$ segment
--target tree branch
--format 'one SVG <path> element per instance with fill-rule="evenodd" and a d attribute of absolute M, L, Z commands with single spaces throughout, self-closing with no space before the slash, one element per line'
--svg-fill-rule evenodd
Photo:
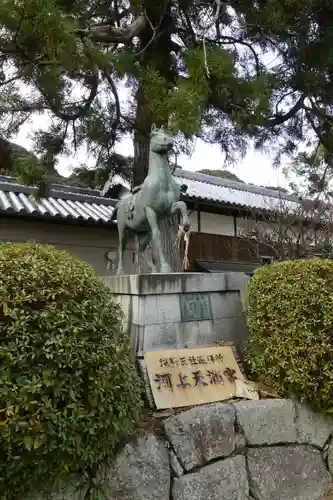
<path fill-rule="evenodd" d="M 185 19 L 186 25 L 187 23 L 188 31 L 184 30 L 184 33 L 188 34 L 190 39 L 191 39 L 192 44 L 195 45 L 197 40 L 197 38 L 189 16 L 185 9 L 181 9 L 181 13 L 182 13 Z"/>
<path fill-rule="evenodd" d="M 5 107 L 7 106 L 0 106 L 0 113 L 4 114 L 9 113 L 13 113 L 26 112 L 30 113 L 36 111 L 40 111 L 48 109 L 48 108 L 49 107 L 42 103 L 38 102 L 34 103 L 26 104 L 22 104 L 21 106 Z"/>
<path fill-rule="evenodd" d="M 98 74 L 94 74 L 92 77 L 92 81 L 89 96 L 85 99 L 84 103 L 76 112 L 72 113 L 65 112 L 60 110 L 53 102 L 47 101 L 49 109 L 59 118 L 67 122 L 76 120 L 83 117 L 89 109 L 96 96 L 98 91 L 99 79 Z M 45 95 L 42 88 L 39 89 L 45 99 Z"/>
<path fill-rule="evenodd" d="M 138 57 L 144 53 L 147 50 L 157 37 L 157 34 L 161 25 L 167 9 L 168 2 L 166 1 L 162 12 L 159 20 L 156 26 L 154 26 L 148 16 L 146 9 L 145 9 L 144 13 L 146 20 L 148 23 L 152 31 L 152 34 L 149 40 L 146 44 L 136 55 L 136 57 Z"/>
<path fill-rule="evenodd" d="M 238 44 L 242 45 L 246 47 L 251 51 L 254 58 L 257 76 L 259 76 L 260 72 L 260 63 L 259 58 L 256 52 L 253 47 L 250 43 L 231 36 L 222 35 L 220 38 L 222 43 Z M 215 43 L 213 40 L 209 40 L 210 42 Z"/>
<path fill-rule="evenodd" d="M 123 43 L 131 41 L 134 37 L 139 35 L 139 34 L 146 26 L 147 22 L 146 17 L 143 15 L 137 18 L 133 23 L 128 26 L 124 27 L 116 27 L 108 25 L 100 26 L 93 26 L 89 29 L 80 29 L 76 30 L 77 34 L 83 37 L 87 37 L 89 39 L 94 42 L 111 43 Z"/>
<path fill-rule="evenodd" d="M 310 99 L 311 105 L 312 103 L 312 108 L 310 108 L 306 107 L 307 110 L 314 115 L 319 119 L 322 120 L 326 119 L 330 121 L 333 121 L 333 116 L 332 116 L 328 114 L 323 110 L 319 107 L 313 99 Z"/>
<path fill-rule="evenodd" d="M 11 77 L 6 80 L 2 80 L 2 78 L 1 77 L 5 75 L 2 73 L 0 73 L 0 86 L 4 86 L 17 80 L 21 78 L 21 75 L 15 75 Z"/>
<path fill-rule="evenodd" d="M 264 124 L 264 126 L 268 127 L 272 127 L 276 126 L 281 125 L 287 121 L 291 118 L 301 109 L 302 109 L 306 95 L 302 95 L 298 101 L 295 104 L 287 113 L 278 115 L 274 118 L 267 120 Z"/>
<path fill-rule="evenodd" d="M 111 76 L 110 75 L 105 73 L 105 77 L 107 80 L 110 86 L 115 100 L 116 112 L 116 120 L 115 118 L 113 125 L 112 123 L 112 128 L 111 147 L 115 144 L 116 138 L 116 131 L 121 119 L 121 113 L 120 102 L 118 92 L 115 84 Z"/>
<path fill-rule="evenodd" d="M 275 104 L 275 107 L 276 115 L 280 115 L 279 114 L 278 108 L 282 101 L 288 97 L 289 96 L 293 94 L 294 94 L 294 90 L 289 91 L 291 92 L 287 92 L 287 94 L 282 95 Z"/>
<path fill-rule="evenodd" d="M 46 98 L 45 93 L 39 85 L 39 90 L 46 100 L 52 112 L 59 118 L 67 122 L 74 121 L 80 118 L 84 117 L 89 110 L 97 94 L 99 85 L 99 69 L 92 59 L 89 52 L 89 47 L 90 49 L 92 44 L 91 40 L 84 41 L 84 50 L 85 54 L 90 61 L 92 68 L 92 73 L 90 81 L 90 92 L 88 97 L 84 101 L 84 103 L 76 112 L 72 113 L 65 112 L 60 110 L 58 106 L 51 102 Z"/>

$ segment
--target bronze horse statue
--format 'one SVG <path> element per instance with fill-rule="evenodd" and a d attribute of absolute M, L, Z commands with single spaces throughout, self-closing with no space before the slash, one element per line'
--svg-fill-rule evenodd
<path fill-rule="evenodd" d="M 158 255 L 160 265 L 159 269 L 152 260 L 149 264 L 153 272 L 168 273 L 173 272 L 163 252 L 161 240 L 160 221 L 180 211 L 182 218 L 180 230 L 184 235 L 190 228 L 187 207 L 184 201 L 180 201 L 181 187 L 173 177 L 170 168 L 168 153 L 173 149 L 173 138 L 170 133 L 162 128 L 157 128 L 153 125 L 150 136 L 150 146 L 148 174 L 141 186 L 135 187 L 132 193 L 120 200 L 115 207 L 112 219 L 117 218 L 117 222 L 119 238 L 119 259 L 117 275 L 124 274 L 123 260 L 126 247 L 129 237 L 137 236 L 138 240 L 138 247 L 136 257 L 138 262 L 140 256 L 151 242 Z"/>

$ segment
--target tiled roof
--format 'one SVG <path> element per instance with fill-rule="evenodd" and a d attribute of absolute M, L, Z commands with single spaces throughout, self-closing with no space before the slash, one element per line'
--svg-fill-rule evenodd
<path fill-rule="evenodd" d="M 222 178 L 215 177 L 185 170 L 177 169 L 174 173 L 175 178 L 182 184 L 188 185 L 185 198 L 201 201 L 210 202 L 226 205 L 232 205 L 242 207 L 254 208 L 264 210 L 271 210 L 278 207 L 281 203 L 290 205 L 290 207 L 297 206 L 298 202 L 295 198 L 283 192 L 255 186 Z"/>
<path fill-rule="evenodd" d="M 80 222 L 101 224 L 113 224 L 110 220 L 116 200 L 101 197 L 99 191 L 60 185 L 52 185 L 49 197 L 36 200 L 33 195 L 34 188 L 18 184 L 8 177 L 1 176 L 0 179 L 0 214 L 12 214 L 24 216 L 39 217 L 66 220 L 73 220 Z"/>
<path fill-rule="evenodd" d="M 193 200 L 209 203 L 264 210 L 272 210 L 278 208 L 281 204 L 285 207 L 295 208 L 298 204 L 297 200 L 293 197 L 283 192 L 255 186 L 244 183 L 232 181 L 228 179 L 220 178 L 180 169 L 176 169 L 173 175 L 178 182 L 187 186 L 187 190 L 184 199 Z M 117 175 L 107 182 L 102 193 L 108 195 L 119 196 L 119 186 L 121 186 L 126 190 L 130 189 L 128 182 Z"/>
<path fill-rule="evenodd" d="M 39 217 L 73 221 L 94 224 L 115 224 L 110 219 L 117 200 L 106 196 L 120 197 L 129 190 L 129 184 L 118 176 L 107 182 L 102 192 L 88 189 L 54 184 L 51 188 L 49 197 L 36 200 L 33 195 L 35 188 L 18 184 L 10 177 L 0 176 L 0 213 L 34 217 Z M 287 203 L 291 208 L 297 205 L 297 199 L 280 192 L 229 180 L 178 169 L 173 174 L 178 183 L 187 185 L 187 189 L 184 199 L 194 200 L 221 205 L 227 205 L 268 210 L 277 208 L 282 201 Z M 119 185 L 124 191 L 119 190 Z"/>

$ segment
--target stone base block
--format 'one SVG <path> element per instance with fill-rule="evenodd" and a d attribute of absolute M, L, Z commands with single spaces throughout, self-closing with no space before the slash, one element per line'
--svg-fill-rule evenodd
<path fill-rule="evenodd" d="M 247 333 L 242 304 L 242 295 L 248 279 L 243 273 L 175 273 L 167 274 L 129 275 L 105 277 L 104 279 L 121 305 L 125 316 L 125 327 L 131 336 L 133 348 L 137 356 L 142 356 L 144 352 L 161 349 L 188 348 L 224 342 L 232 342 L 240 348 L 247 337 Z"/>

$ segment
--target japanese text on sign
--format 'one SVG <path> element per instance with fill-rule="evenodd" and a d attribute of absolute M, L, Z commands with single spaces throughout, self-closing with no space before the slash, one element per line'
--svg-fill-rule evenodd
<path fill-rule="evenodd" d="M 210 298 L 209 294 L 193 293 L 179 295 L 181 316 L 183 322 L 195 321 L 206 320 L 210 320 L 212 317 L 211 309 Z"/>
<path fill-rule="evenodd" d="M 161 357 L 159 360 L 160 366 L 161 368 L 172 367 L 179 367 L 201 365 L 219 363 L 223 362 L 223 355 L 219 353 L 211 354 L 206 355 L 196 355 L 176 357 Z"/>
<path fill-rule="evenodd" d="M 145 353 L 145 359 L 152 391 L 157 408 L 163 408 L 189 406 L 228 399 L 236 393 L 236 379 L 244 380 L 238 366 L 231 346 L 221 346 L 217 347 L 176 350 L 157 351 Z"/>
<path fill-rule="evenodd" d="M 179 372 L 176 378 L 178 378 L 177 382 L 176 387 L 181 388 L 192 387 L 196 387 L 200 385 L 206 386 L 210 384 L 224 384 L 223 376 L 221 372 L 217 370 L 207 370 L 204 372 L 200 371 L 193 371 L 190 377 Z M 154 381 L 156 384 L 157 390 L 161 390 L 163 388 L 173 389 L 173 382 L 171 373 L 159 373 L 154 375 Z"/>

